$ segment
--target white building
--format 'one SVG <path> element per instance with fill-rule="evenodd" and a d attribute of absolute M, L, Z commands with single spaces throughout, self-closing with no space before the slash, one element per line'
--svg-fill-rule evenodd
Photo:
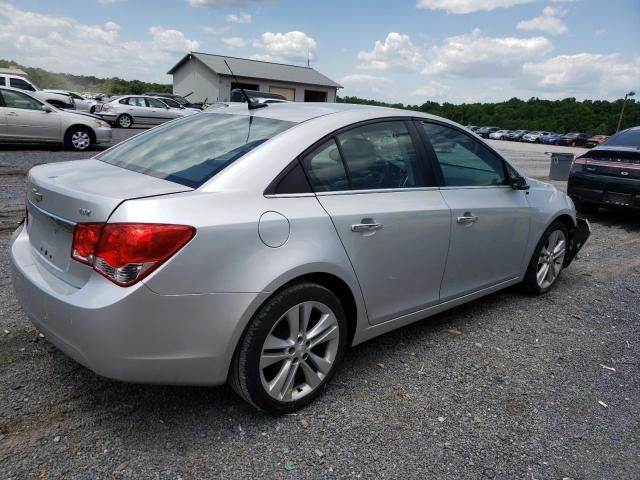
<path fill-rule="evenodd" d="M 238 87 L 224 62 L 226 60 L 244 89 L 275 93 L 282 95 L 289 100 L 299 102 L 336 102 L 337 88 L 342 88 L 340 85 L 312 68 L 195 52 L 191 52 L 183 57 L 167 74 L 173 75 L 173 90 L 175 94 L 184 95 L 193 92 L 189 97 L 190 102 L 202 102 L 229 101 L 232 89 Z"/>

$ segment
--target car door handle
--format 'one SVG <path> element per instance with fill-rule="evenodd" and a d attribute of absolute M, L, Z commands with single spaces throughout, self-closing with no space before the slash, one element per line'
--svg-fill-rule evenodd
<path fill-rule="evenodd" d="M 474 223 L 478 221 L 478 217 L 474 215 L 473 215 L 469 212 L 465 212 L 463 216 L 461 216 L 457 217 L 457 223 L 464 224 L 470 224 Z"/>
<path fill-rule="evenodd" d="M 13 111 L 9 112 L 5 115 L 10 116 L 17 116 L 19 115 L 15 112 L 11 112 Z"/>
<path fill-rule="evenodd" d="M 358 224 L 354 224 L 350 227 L 352 232 L 371 232 L 383 229 L 383 224 L 374 221 L 369 219 L 362 219 L 363 223 Z"/>

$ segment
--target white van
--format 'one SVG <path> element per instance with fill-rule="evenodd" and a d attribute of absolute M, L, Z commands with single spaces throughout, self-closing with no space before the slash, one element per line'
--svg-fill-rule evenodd
<path fill-rule="evenodd" d="M 19 89 L 27 91 L 40 100 L 62 109 L 70 109 L 75 110 L 76 108 L 73 98 L 67 94 L 57 93 L 41 90 L 34 84 L 22 76 L 18 75 L 4 73 L 0 73 L 0 87 L 5 86 Z"/>

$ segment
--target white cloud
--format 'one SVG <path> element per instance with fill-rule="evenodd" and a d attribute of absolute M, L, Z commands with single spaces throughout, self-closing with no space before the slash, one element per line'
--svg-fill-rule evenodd
<path fill-rule="evenodd" d="M 391 82 L 388 78 L 381 76 L 366 74 L 350 74 L 340 79 L 340 82 L 345 88 L 342 94 L 346 96 L 353 95 L 364 97 L 369 97 L 373 96 L 386 98 L 389 89 L 383 87 L 387 87 Z"/>
<path fill-rule="evenodd" d="M 147 39 L 142 41 L 128 41 L 121 38 L 121 27 L 111 20 L 101 25 L 90 25 L 69 17 L 41 14 L 21 9 L 0 1 L 0 58 L 7 58 L 22 63 L 60 72 L 111 77 L 116 75 L 128 78 L 135 78 L 158 81 L 168 81 L 165 72 L 178 58 L 181 53 L 199 48 L 198 42 L 185 37 L 182 32 L 153 25 L 148 31 L 149 35 Z M 69 55 L 69 52 L 77 50 L 79 45 L 91 55 Z"/>
<path fill-rule="evenodd" d="M 204 32 L 205 32 L 212 35 L 219 35 L 224 33 L 230 30 L 232 28 L 229 26 L 216 27 L 212 26 L 204 26 L 203 28 Z"/>
<path fill-rule="evenodd" d="M 261 39 L 253 42 L 253 46 L 264 51 L 255 55 L 251 58 L 277 62 L 306 62 L 308 57 L 311 61 L 316 59 L 315 51 L 317 44 L 315 40 L 304 33 L 300 31 L 292 31 L 284 33 L 278 33 L 266 32 L 262 34 Z"/>
<path fill-rule="evenodd" d="M 111 5 L 117 3 L 124 2 L 127 0 L 97 0 L 97 3 L 103 5 Z"/>
<path fill-rule="evenodd" d="M 567 11 L 563 9 L 549 6 L 544 8 L 542 16 L 535 17 L 529 20 L 522 21 L 517 24 L 517 28 L 521 30 L 537 30 L 544 31 L 552 35 L 559 35 L 567 32 L 568 27 L 560 18 L 566 15 Z"/>
<path fill-rule="evenodd" d="M 225 45 L 236 48 L 240 48 L 245 47 L 247 43 L 245 39 L 241 37 L 232 37 L 222 38 L 222 41 Z"/>
<path fill-rule="evenodd" d="M 529 3 L 535 0 L 417 0 L 416 7 L 418 8 L 434 10 L 442 10 L 448 13 L 457 14 L 465 14 L 480 11 L 489 11 L 498 8 L 509 8 L 520 4 Z"/>
<path fill-rule="evenodd" d="M 196 7 L 203 7 L 218 8 L 229 7 L 246 6 L 249 2 L 249 0 L 188 0 L 189 5 Z"/>
<path fill-rule="evenodd" d="M 518 38 L 510 37 L 484 37 L 479 30 L 475 29 L 471 34 L 448 37 L 443 45 L 432 47 L 426 55 L 427 61 L 422 73 L 428 75 L 478 76 L 495 77 L 510 75 L 516 71 L 523 62 L 537 60 L 553 49 L 552 43 L 544 37 Z"/>
<path fill-rule="evenodd" d="M 428 83 L 418 88 L 412 92 L 412 96 L 432 97 L 440 97 L 452 89 L 448 86 L 443 84 L 435 81 L 431 81 Z"/>
<path fill-rule="evenodd" d="M 225 17 L 226 21 L 230 23 L 245 24 L 250 24 L 252 21 L 252 16 L 249 14 L 242 12 L 241 13 L 235 14 L 230 14 Z"/>
<path fill-rule="evenodd" d="M 368 74 L 351 74 L 344 77 L 340 79 L 340 82 L 345 85 L 354 84 L 385 84 L 390 83 L 390 80 L 385 77 L 372 75 Z"/>
<path fill-rule="evenodd" d="M 383 42 L 377 40 L 371 51 L 362 51 L 358 53 L 358 59 L 362 61 L 358 68 L 362 68 L 380 70 L 386 70 L 390 68 L 399 69 L 417 69 L 423 61 L 422 55 L 419 48 L 412 43 L 408 35 L 395 32 L 390 32 Z"/>
<path fill-rule="evenodd" d="M 640 56 L 628 63 L 623 62 L 618 54 L 611 54 L 607 55 L 590 53 L 581 53 L 572 55 L 560 55 L 538 63 L 530 62 L 524 64 L 522 70 L 526 81 L 534 85 L 537 89 L 552 93 L 556 96 L 565 96 L 572 95 L 587 98 L 593 98 L 618 97 L 630 89 L 636 88 L 640 82 Z"/>
<path fill-rule="evenodd" d="M 167 29 L 158 26 L 154 26 L 149 29 L 149 33 L 153 36 L 153 43 L 155 47 L 162 51 L 175 53 L 176 52 L 184 52 L 198 50 L 200 44 L 196 41 L 187 39 L 182 32 L 172 29 Z"/>

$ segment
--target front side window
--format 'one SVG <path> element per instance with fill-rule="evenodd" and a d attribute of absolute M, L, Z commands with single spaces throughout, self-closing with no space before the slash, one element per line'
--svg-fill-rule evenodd
<path fill-rule="evenodd" d="M 290 122 L 246 115 L 211 114 L 189 116 L 145 132 L 126 141 L 96 157 L 100 160 L 120 167 L 171 181 L 194 188 L 197 188 L 232 163 L 271 138 L 296 124 Z"/>
<path fill-rule="evenodd" d="M 408 188 L 425 186 L 418 165 L 418 157 L 410 134 L 405 123 L 401 121 L 390 121 L 370 124 L 354 128 L 338 135 L 337 138 L 351 184 L 352 190 L 373 189 L 387 189 Z"/>
<path fill-rule="evenodd" d="M 149 106 L 153 108 L 157 108 L 166 109 L 166 105 L 161 101 L 157 99 L 153 98 L 148 98 L 146 99 L 149 104 Z"/>
<path fill-rule="evenodd" d="M 4 105 L 9 108 L 23 109 L 28 110 L 41 110 L 43 104 L 35 99 L 25 94 L 19 92 L 8 90 L 2 90 L 2 96 L 4 101 Z"/>
<path fill-rule="evenodd" d="M 331 138 L 316 148 L 310 153 L 304 157 L 302 161 L 311 183 L 316 192 L 336 191 L 349 190 L 349 181 L 335 140 Z"/>
<path fill-rule="evenodd" d="M 438 124 L 423 122 L 423 128 L 434 150 L 444 178 L 444 186 L 493 186 L 504 185 L 508 184 L 505 172 L 504 161 L 477 140 L 453 128 Z"/>
<path fill-rule="evenodd" d="M 4 86 L 6 85 L 5 80 L 5 78 L 0 76 L 0 86 Z"/>
<path fill-rule="evenodd" d="M 16 78 L 10 78 L 10 85 L 11 87 L 29 91 L 35 91 L 35 88 L 29 83 L 22 79 Z"/>

